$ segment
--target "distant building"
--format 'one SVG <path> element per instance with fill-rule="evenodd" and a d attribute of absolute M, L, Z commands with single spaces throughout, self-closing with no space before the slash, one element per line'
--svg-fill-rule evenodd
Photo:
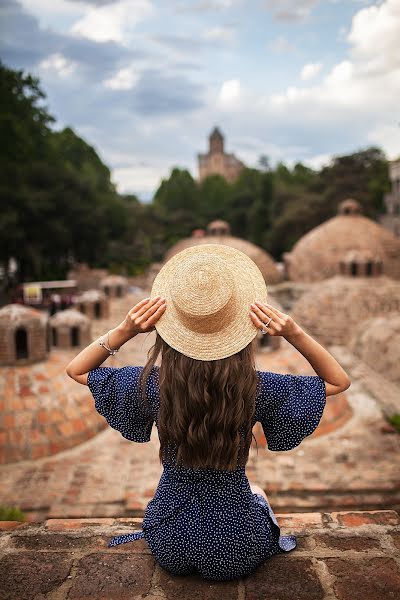
<path fill-rule="evenodd" d="M 199 181 L 201 181 L 209 175 L 218 174 L 222 176 L 229 182 L 233 182 L 237 178 L 241 171 L 245 166 L 243 162 L 236 158 L 234 154 L 227 154 L 224 150 L 224 137 L 216 126 L 209 137 L 209 152 L 206 154 L 198 154 L 199 176 Z"/>
<path fill-rule="evenodd" d="M 379 220 L 382 225 L 398 237 L 400 237 L 400 158 L 389 163 L 389 176 L 391 183 L 391 192 L 385 195 L 386 214 L 382 215 Z"/>

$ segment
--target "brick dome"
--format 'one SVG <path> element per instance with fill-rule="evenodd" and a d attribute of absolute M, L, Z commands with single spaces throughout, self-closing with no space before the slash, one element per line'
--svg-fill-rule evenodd
<path fill-rule="evenodd" d="M 294 305 L 290 314 L 307 332 L 323 344 L 339 344 L 348 345 L 352 336 L 359 324 L 373 317 L 384 316 L 386 323 L 387 315 L 392 316 L 400 312 L 400 282 L 384 276 L 374 278 L 366 277 L 352 278 L 345 276 L 338 275 L 320 283 L 313 283 Z"/>
<path fill-rule="evenodd" d="M 4 464 L 41 459 L 75 447 L 92 438 L 107 427 L 106 421 L 97 412 L 87 386 L 79 385 L 65 373 L 66 364 L 78 353 L 72 349 L 67 356 L 67 351 L 50 353 L 47 359 L 33 366 L 11 366 L 2 368 L 2 375 L 7 383 L 2 391 L 4 407 L 0 414 L 0 464 Z M 116 365 L 110 356 L 110 367 Z"/>
<path fill-rule="evenodd" d="M 100 280 L 100 287 L 103 292 L 109 297 L 115 298 L 124 296 L 126 294 L 128 285 L 128 281 L 126 277 L 118 275 L 109 275 Z"/>
<path fill-rule="evenodd" d="M 83 292 L 77 299 L 77 308 L 91 319 L 100 319 L 109 317 L 110 311 L 109 300 L 107 296 L 103 291 L 96 289 L 91 289 Z"/>
<path fill-rule="evenodd" d="M 48 325 L 48 315 L 34 308 L 16 303 L 12 303 L 7 305 L 0 309 L 0 338 L 2 342 L 0 346 L 0 365 L 26 365 L 40 361 L 45 359 L 49 350 Z"/>
<path fill-rule="evenodd" d="M 373 266 L 369 266 L 366 255 L 360 254 L 360 267 L 356 261 L 353 267 L 353 275 L 375 275 L 381 272 L 389 277 L 400 280 L 400 240 L 379 224 L 361 214 L 361 206 L 356 200 L 348 199 L 338 205 L 338 214 L 310 231 L 297 241 L 290 253 L 286 253 L 284 257 L 289 280 L 309 282 L 322 280 L 340 273 L 345 273 L 343 264 L 349 264 L 349 252 L 368 253 Z"/>
<path fill-rule="evenodd" d="M 282 280 L 283 276 L 278 269 L 274 260 L 268 253 L 258 246 L 246 240 L 232 236 L 228 233 L 218 234 L 214 233 L 210 235 L 209 233 L 201 237 L 195 237 L 185 238 L 179 241 L 170 248 L 166 253 L 164 257 L 165 262 L 169 260 L 172 256 L 189 247 L 201 244 L 209 244 L 211 243 L 224 244 L 239 250 L 251 258 L 260 270 L 265 280 L 267 285 L 276 283 Z M 229 229 L 229 224 L 225 221 L 218 220 L 210 223 L 207 227 L 208 232 L 210 227 L 215 230 L 226 231 L 226 225 Z"/>
<path fill-rule="evenodd" d="M 355 330 L 349 344 L 351 351 L 362 359 L 366 364 L 389 380 L 400 385 L 400 314 L 396 315 L 382 316 L 374 317 L 362 322 Z"/>
<path fill-rule="evenodd" d="M 59 348 L 72 348 L 90 344 L 91 340 L 91 320 L 79 311 L 73 308 L 69 308 L 58 312 L 49 319 L 52 335 L 52 345 Z"/>

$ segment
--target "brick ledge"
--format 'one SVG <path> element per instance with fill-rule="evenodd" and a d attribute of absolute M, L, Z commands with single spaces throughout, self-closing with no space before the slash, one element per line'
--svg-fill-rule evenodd
<path fill-rule="evenodd" d="M 276 514 L 283 535 L 293 533 L 297 536 L 298 546 L 294 551 L 270 558 L 250 576 L 230 582 L 216 582 L 202 579 L 196 575 L 182 578 L 171 575 L 157 564 L 145 540 L 140 540 L 113 548 L 107 548 L 107 542 L 111 536 L 141 528 L 142 518 L 116 518 L 49 519 L 41 523 L 23 523 L 15 521 L 0 521 L 0 597 L 9 600 L 63 600 L 105 600 L 143 598 L 149 600 L 197 598 L 208 600 L 221 596 L 221 599 L 264 600 L 269 597 L 278 600 L 377 600 L 400 597 L 400 516 L 395 510 L 345 511 L 340 512 Z"/>

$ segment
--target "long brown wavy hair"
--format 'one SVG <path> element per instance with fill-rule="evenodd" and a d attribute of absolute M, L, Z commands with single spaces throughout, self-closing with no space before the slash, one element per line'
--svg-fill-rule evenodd
<path fill-rule="evenodd" d="M 140 374 L 139 384 L 143 405 L 148 408 L 146 393 L 146 384 L 160 352 L 162 357 L 159 369 L 159 382 L 160 404 L 158 415 L 158 430 L 160 442 L 159 458 L 161 463 L 165 460 L 180 466 L 196 469 L 213 469 L 230 471 L 247 463 L 252 437 L 257 442 L 252 432 L 252 421 L 255 411 L 255 400 L 258 392 L 259 381 L 256 373 L 253 341 L 238 353 L 223 359 L 208 361 L 195 360 L 175 350 L 156 331 L 156 341 L 147 354 L 147 362 Z M 175 459 L 171 456 L 174 448 Z"/>

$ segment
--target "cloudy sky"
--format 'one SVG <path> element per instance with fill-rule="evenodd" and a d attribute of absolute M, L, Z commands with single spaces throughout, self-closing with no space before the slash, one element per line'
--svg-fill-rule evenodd
<path fill-rule="evenodd" d="M 58 120 L 57 127 L 70 126 L 96 148 L 100 156 L 112 169 L 113 180 L 120 191 L 136 193 L 144 201 L 150 200 L 162 177 L 167 177 L 173 166 L 187 168 L 197 177 L 197 153 L 206 151 L 208 134 L 215 125 L 219 125 L 226 137 L 226 148 L 250 166 L 256 166 L 260 154 L 266 154 L 274 165 L 279 159 L 290 165 L 299 160 L 317 168 L 328 162 L 331 156 L 358 150 L 372 144 L 381 146 L 390 160 L 400 155 L 400 0 L 54 0 L 0 0 L 0 57 L 9 67 L 26 69 L 40 77 L 50 111 Z"/>

